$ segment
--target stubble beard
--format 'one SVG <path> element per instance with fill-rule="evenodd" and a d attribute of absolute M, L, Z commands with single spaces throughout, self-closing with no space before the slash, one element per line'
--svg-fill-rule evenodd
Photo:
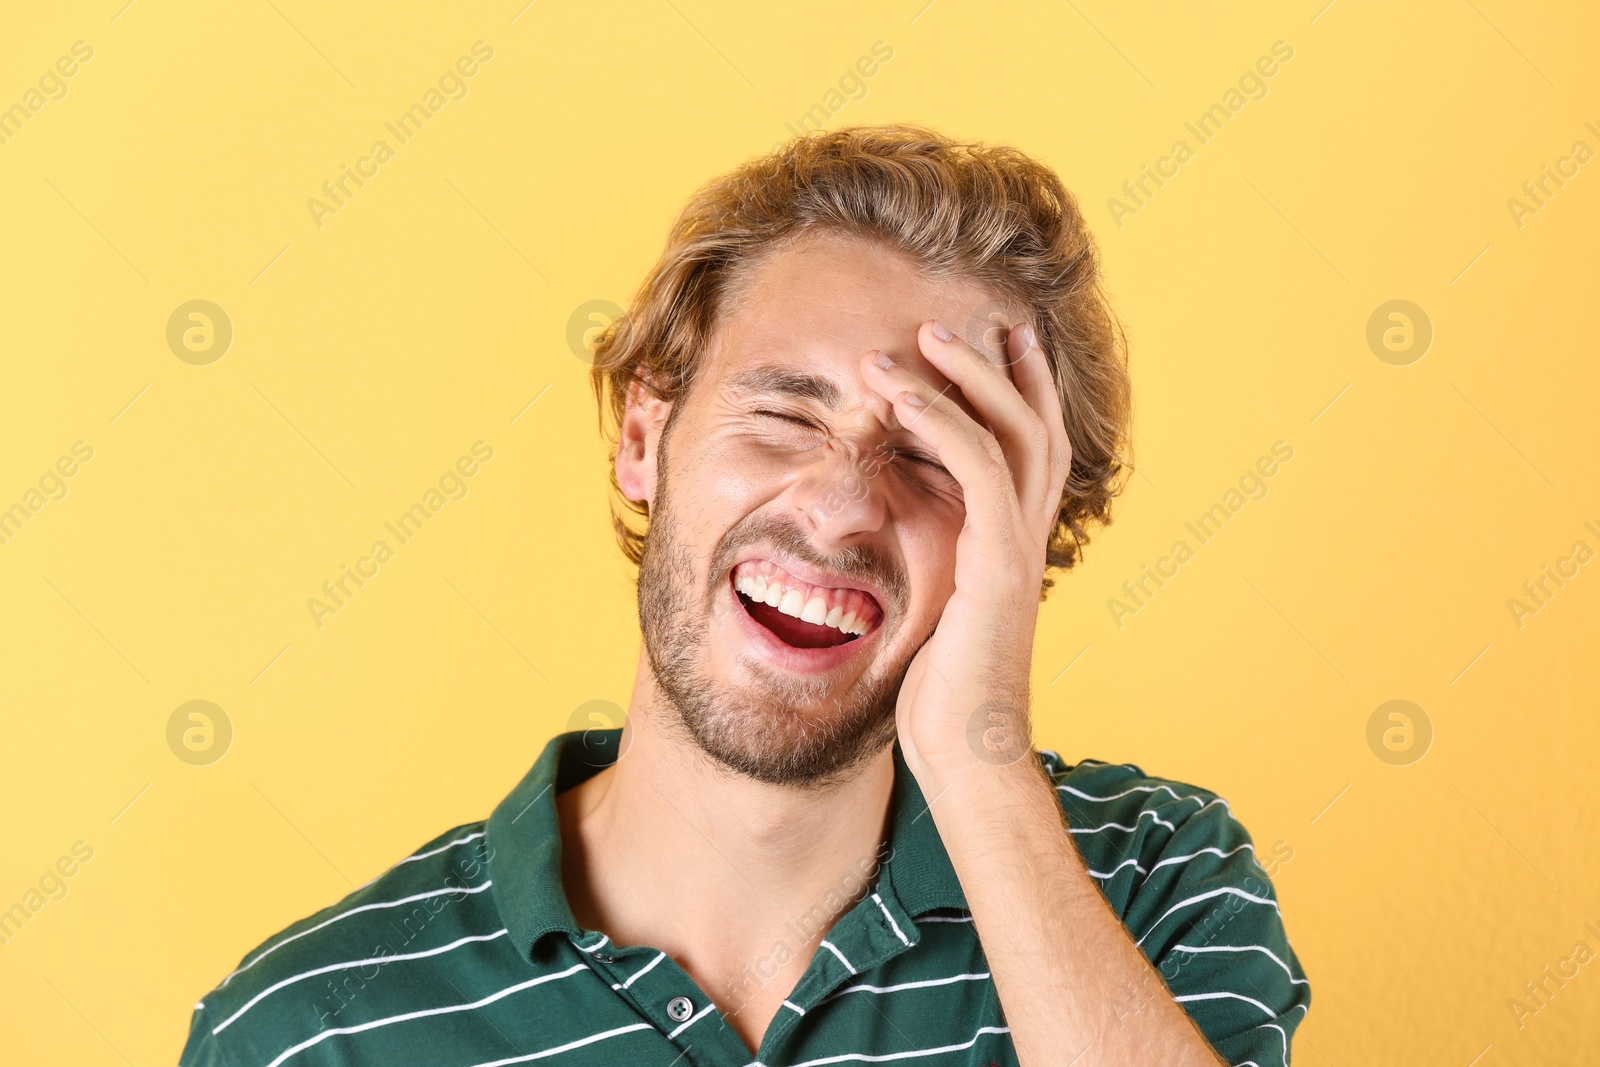
<path fill-rule="evenodd" d="M 671 418 L 658 446 L 658 488 L 641 554 L 638 593 L 641 632 L 668 730 L 691 741 L 717 764 L 762 782 L 806 789 L 823 789 L 848 777 L 851 770 L 893 742 L 896 736 L 896 700 L 914 650 L 899 663 L 871 671 L 858 682 L 839 693 L 823 679 L 802 679 L 755 664 L 748 669 L 755 680 L 738 689 L 716 682 L 706 670 L 708 638 L 721 626 L 735 626 L 737 619 L 715 619 L 712 604 L 734 553 L 745 545 L 763 542 L 823 569 L 860 573 L 861 562 L 834 568 L 813 550 L 796 524 L 772 520 L 748 520 L 736 526 L 716 549 L 709 571 L 712 589 L 695 590 L 695 550 L 685 539 L 669 498 L 667 447 Z"/>

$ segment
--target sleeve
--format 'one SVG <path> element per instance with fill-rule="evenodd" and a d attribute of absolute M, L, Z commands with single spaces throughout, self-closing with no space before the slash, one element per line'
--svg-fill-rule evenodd
<path fill-rule="evenodd" d="M 213 1022 L 205 1008 L 205 1003 L 201 1002 L 195 1006 L 187 1039 L 178 1061 L 180 1067 L 233 1067 L 221 1050 L 219 1041 L 212 1033 Z"/>
<path fill-rule="evenodd" d="M 1174 827 L 1153 858 L 1144 858 L 1143 877 L 1128 903 L 1123 921 L 1171 991 L 1221 1057 L 1236 1067 L 1288 1067 L 1293 1033 L 1310 1008 L 1310 985 L 1289 942 L 1272 880 L 1257 859 L 1252 839 L 1220 797 L 1186 786 L 1183 794 L 1160 804 L 1152 822 Z"/>

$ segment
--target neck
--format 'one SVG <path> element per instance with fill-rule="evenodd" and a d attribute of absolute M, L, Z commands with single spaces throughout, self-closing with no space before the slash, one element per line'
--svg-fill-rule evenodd
<path fill-rule="evenodd" d="M 796 978 L 828 929 L 875 881 L 887 827 L 895 767 L 889 747 L 862 764 L 855 775 L 824 790 L 804 790 L 752 780 L 716 764 L 679 730 L 669 729 L 676 713 L 659 693 L 643 653 L 621 743 L 621 759 L 557 799 L 562 812 L 563 876 L 576 919 L 586 928 L 602 930 L 618 945 L 646 944 L 665 950 L 715 997 L 718 983 L 783 944 L 797 960 Z"/>

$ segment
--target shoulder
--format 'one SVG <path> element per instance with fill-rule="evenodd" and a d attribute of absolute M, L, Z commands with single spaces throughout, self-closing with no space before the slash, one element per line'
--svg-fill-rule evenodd
<path fill-rule="evenodd" d="M 1056 752 L 1045 750 L 1036 753 L 1056 789 L 1058 798 L 1079 847 L 1084 851 L 1123 861 L 1162 844 L 1187 826 L 1186 836 L 1193 836 L 1196 829 L 1225 835 L 1231 826 L 1238 826 L 1226 800 L 1213 791 L 1178 780 L 1150 775 L 1133 763 L 1114 764 L 1091 759 L 1068 765 Z"/>
<path fill-rule="evenodd" d="M 1075 845 L 1116 910 L 1131 924 L 1159 921 L 1159 915 L 1145 914 L 1161 900 L 1180 892 L 1214 892 L 1217 897 L 1244 894 L 1275 902 L 1267 872 L 1260 864 L 1251 835 L 1234 814 L 1226 799 L 1214 791 L 1183 781 L 1151 775 L 1133 763 L 1115 764 L 1089 759 L 1067 765 L 1058 754 L 1047 750 L 1037 754 L 1055 789 Z"/>
<path fill-rule="evenodd" d="M 1068 763 L 1053 750 L 1040 750 L 1036 754 L 1047 773 L 1058 787 L 1064 807 L 1085 815 L 1138 813 L 1144 811 L 1180 814 L 1185 810 L 1192 812 L 1213 803 L 1226 808 L 1226 803 L 1214 792 L 1185 782 L 1151 775 L 1133 763 L 1114 764 L 1094 759 L 1084 759 L 1076 763 Z"/>
<path fill-rule="evenodd" d="M 484 822 L 457 826 L 427 842 L 378 877 L 333 904 L 286 927 L 245 953 L 237 966 L 197 1003 L 182 1061 L 183 1067 L 206 1067 L 251 1062 L 283 1049 L 289 1042 L 366 1012 L 351 1012 L 351 977 L 364 988 L 382 962 L 424 956 L 466 936 L 505 937 L 491 896 Z"/>
<path fill-rule="evenodd" d="M 1167 988 L 1228 1062 L 1288 1063 L 1290 1038 L 1310 1007 L 1310 984 L 1290 943 L 1270 873 L 1259 861 L 1252 837 L 1219 794 L 1188 783 L 1149 775 L 1136 765 L 1085 760 L 1069 767 L 1055 752 L 1039 752 L 1041 762 L 1054 783 L 1075 844 L 1132 938 L 1158 969 Z M 1272 866 L 1292 858 L 1294 851 L 1281 841 L 1268 850 Z M 1118 1010 L 1137 1011 L 1137 1002 Z"/>

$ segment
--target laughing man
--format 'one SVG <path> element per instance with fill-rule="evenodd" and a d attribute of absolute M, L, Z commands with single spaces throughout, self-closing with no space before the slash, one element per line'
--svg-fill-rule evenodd
<path fill-rule="evenodd" d="M 1033 749 L 1029 712 L 1030 666 L 1039 601 L 1109 515 L 1128 435 L 1129 391 L 1122 334 L 1103 296 L 1094 247 L 1076 203 L 1050 170 L 1013 149 L 953 142 L 925 128 L 856 127 L 799 139 L 696 192 L 628 311 L 596 340 L 593 375 L 625 510 L 613 516 L 622 549 L 638 566 L 642 649 L 625 726 L 558 735 L 488 820 L 448 830 L 363 888 L 262 943 L 195 1008 L 183 1067 L 427 1067 L 904 1064 L 927 1067 L 1284 1064 L 1311 993 L 1248 834 L 1216 794 L 1120 765 Z"/>

